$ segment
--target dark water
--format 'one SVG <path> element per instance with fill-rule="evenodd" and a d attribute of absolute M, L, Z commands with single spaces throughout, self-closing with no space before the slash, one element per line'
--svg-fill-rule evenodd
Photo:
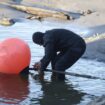
<path fill-rule="evenodd" d="M 105 64 L 101 62 L 98 62 L 94 60 L 83 59 L 81 58 L 78 62 L 69 69 L 66 71 L 81 74 L 85 74 L 93 76 L 99 77 L 100 79 L 89 79 L 85 78 L 66 75 L 66 80 L 63 82 L 55 81 L 51 81 L 51 77 L 50 79 L 51 74 L 50 72 L 46 72 L 44 81 L 42 82 L 35 78 L 37 73 L 33 71 L 32 72 L 31 70 L 29 75 L 24 77 L 17 75 L 4 75 L 0 74 L 0 105 L 85 105 L 91 100 L 95 97 L 100 96 L 105 93 L 105 88 L 104 90 L 105 85 L 105 81 L 100 78 L 105 78 L 105 75 L 104 70 Z M 13 26 L 7 27 L 0 26 L 0 41 L 1 41 L 7 38 L 16 37 L 22 39 L 28 43 L 30 47 L 31 51 L 31 55 L 32 57 L 30 66 L 32 67 L 32 66 L 36 61 L 40 60 L 44 53 L 43 48 L 39 46 L 32 43 L 32 38 L 31 40 L 32 34 L 36 31 L 40 31 L 44 32 L 46 30 L 54 28 L 64 28 L 71 29 L 75 28 L 75 31 L 78 31 L 78 27 L 73 25 L 58 23 L 51 23 L 47 21 L 42 22 L 42 23 L 38 21 L 29 21 L 23 20 L 23 22 L 14 24 Z M 50 68 L 50 64 L 49 67 L 47 68 Z"/>
<path fill-rule="evenodd" d="M 21 0 L 11 0 L 14 2 L 18 4 L 19 4 L 23 1 Z"/>

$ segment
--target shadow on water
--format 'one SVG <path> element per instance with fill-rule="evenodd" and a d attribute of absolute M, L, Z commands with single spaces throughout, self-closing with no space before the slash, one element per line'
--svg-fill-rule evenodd
<path fill-rule="evenodd" d="M 80 13 L 72 12 L 66 12 L 75 19 L 77 19 L 81 17 L 82 15 Z"/>
<path fill-rule="evenodd" d="M 17 104 L 22 101 L 25 100 L 25 99 L 27 96 L 29 92 L 28 87 L 29 84 L 27 80 L 28 78 L 28 76 L 13 75 L 8 75 L 0 74 L 0 105 L 3 105 L 4 103 L 8 105 L 10 104 L 15 105 L 13 104 Z"/>
<path fill-rule="evenodd" d="M 105 37 L 102 38 L 97 40 L 87 43 L 87 48 L 85 54 L 86 52 L 85 56 L 84 54 L 85 58 L 89 58 L 93 59 L 97 58 L 97 61 L 104 62 L 105 62 L 105 55 L 104 57 L 105 51 Z M 98 37 L 102 37 L 100 36 L 102 35 L 98 36 Z M 93 48 L 93 46 L 94 46 L 94 47 Z M 90 51 L 91 51 L 91 52 L 90 53 Z"/>
<path fill-rule="evenodd" d="M 73 84 L 69 85 L 65 82 L 63 81 L 52 81 L 48 82 L 46 81 L 42 81 L 40 85 L 42 86 L 41 91 L 43 91 L 43 95 L 42 98 L 38 99 L 40 105 L 69 105 L 67 104 L 72 105 L 76 105 L 80 103 L 82 99 L 83 96 L 87 94 L 84 93 L 74 89 L 72 85 Z M 33 98 L 32 100 L 33 104 L 35 100 L 36 101 L 37 100 Z"/>

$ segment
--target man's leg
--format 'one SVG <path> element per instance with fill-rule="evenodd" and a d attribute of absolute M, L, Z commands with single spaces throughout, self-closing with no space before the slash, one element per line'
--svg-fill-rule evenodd
<path fill-rule="evenodd" d="M 51 62 L 52 70 L 55 70 L 55 65 L 58 60 L 64 55 L 64 52 L 61 52 L 55 56 Z M 52 72 L 52 74 L 51 79 L 55 79 L 53 80 L 57 79 L 57 73 L 56 72 Z"/>
<path fill-rule="evenodd" d="M 83 54 L 85 50 L 85 49 L 80 48 L 76 48 L 76 50 L 74 49 L 70 49 L 72 48 L 68 49 L 64 54 L 61 54 L 60 58 L 59 56 L 59 60 L 58 58 L 55 64 L 55 70 L 60 71 L 64 71 L 73 65 Z M 59 79 L 63 80 L 64 78 L 64 74 L 57 73 L 58 79 Z"/>

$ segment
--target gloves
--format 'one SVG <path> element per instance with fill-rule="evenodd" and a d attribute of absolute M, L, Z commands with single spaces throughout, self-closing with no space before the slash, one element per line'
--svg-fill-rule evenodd
<path fill-rule="evenodd" d="M 40 70 L 41 66 L 41 62 L 39 62 L 41 61 L 37 62 L 33 65 L 35 69 L 36 70 L 38 70 L 36 71 Z"/>
<path fill-rule="evenodd" d="M 38 76 L 40 80 L 43 80 L 44 78 L 44 71 L 39 70 L 41 69 L 41 62 L 39 62 L 41 61 L 37 62 L 33 65 L 36 71 L 38 71 L 39 76 Z"/>

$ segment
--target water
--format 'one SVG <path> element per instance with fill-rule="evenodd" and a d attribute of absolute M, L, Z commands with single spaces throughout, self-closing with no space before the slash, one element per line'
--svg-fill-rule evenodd
<path fill-rule="evenodd" d="M 51 73 L 50 72 L 46 72 L 45 74 L 45 78 L 43 82 L 41 82 L 37 79 L 35 79 L 36 72 L 32 71 L 31 71 L 29 75 L 24 77 L 17 75 L 1 75 L 0 73 L 0 105 L 85 105 L 95 97 L 100 96 L 105 93 L 105 89 L 104 88 L 105 84 L 105 80 L 103 80 L 100 78 L 105 78 L 105 75 L 104 70 L 105 64 L 102 62 L 98 62 L 94 60 L 90 60 L 81 58 L 78 62 L 69 69 L 66 71 L 81 74 L 85 74 L 93 76 L 99 77 L 100 79 L 89 79 L 80 77 L 76 77 L 68 75 L 66 75 L 66 80 L 63 82 L 55 81 L 51 81 L 50 77 Z M 79 32 L 78 30 L 78 26 L 68 24 L 64 23 L 52 23 L 48 21 L 41 22 L 37 21 L 32 21 L 24 20 L 22 21 L 17 23 L 12 26 L 8 27 L 0 26 L 0 41 L 2 41 L 7 38 L 16 37 L 22 39 L 28 43 L 30 47 L 31 51 L 31 55 L 32 57 L 30 66 L 32 67 L 32 66 L 36 61 L 40 60 L 44 53 L 43 48 L 33 43 L 31 38 L 33 33 L 37 31 L 41 31 L 44 32 L 49 29 L 58 28 L 75 29 L 74 31 Z M 50 68 L 50 64 L 49 67 L 47 68 Z"/>
<path fill-rule="evenodd" d="M 19 4 L 23 1 L 21 0 L 11 0 L 14 2 L 18 4 Z"/>

